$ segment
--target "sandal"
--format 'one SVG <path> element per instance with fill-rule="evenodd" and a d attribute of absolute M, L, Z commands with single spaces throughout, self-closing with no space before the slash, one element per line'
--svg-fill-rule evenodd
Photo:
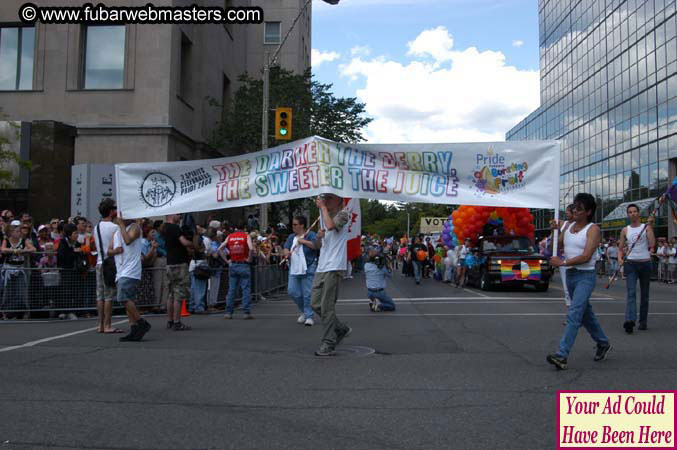
<path fill-rule="evenodd" d="M 117 334 L 124 333 L 124 330 L 117 328 L 111 328 L 113 329 L 103 331 L 104 334 Z"/>
<path fill-rule="evenodd" d="M 186 331 L 191 330 L 191 327 L 181 322 L 177 322 L 175 323 L 174 324 L 174 331 Z"/>

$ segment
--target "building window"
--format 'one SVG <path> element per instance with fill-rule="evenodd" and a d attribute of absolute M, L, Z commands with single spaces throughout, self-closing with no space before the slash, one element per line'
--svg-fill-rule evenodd
<path fill-rule="evenodd" d="M 281 41 L 281 22 L 265 22 L 265 29 L 264 44 L 279 44 Z"/>
<path fill-rule="evenodd" d="M 87 26 L 84 33 L 85 45 L 83 70 L 84 76 L 83 81 L 84 89 L 122 89 L 124 85 L 125 45 L 125 26 Z"/>
<path fill-rule="evenodd" d="M 185 34 L 182 34 L 181 42 L 180 65 L 181 71 L 180 69 L 179 96 L 183 100 L 188 102 L 191 98 L 192 92 L 192 74 L 191 70 L 192 56 L 192 44 Z"/>
<path fill-rule="evenodd" d="M 4 27 L 0 29 L 0 90 L 29 90 L 33 89 L 33 74 L 35 39 L 35 27 Z"/>

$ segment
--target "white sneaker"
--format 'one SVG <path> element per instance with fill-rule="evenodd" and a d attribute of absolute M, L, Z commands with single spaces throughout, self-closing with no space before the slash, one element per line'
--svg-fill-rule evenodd
<path fill-rule="evenodd" d="M 313 326 L 314 324 L 314 322 L 312 318 L 307 318 L 309 319 L 305 319 L 304 324 L 306 326 Z"/>
<path fill-rule="evenodd" d="M 298 317 L 297 322 L 297 323 L 302 324 L 304 324 L 306 320 L 304 314 L 302 314 Z"/>

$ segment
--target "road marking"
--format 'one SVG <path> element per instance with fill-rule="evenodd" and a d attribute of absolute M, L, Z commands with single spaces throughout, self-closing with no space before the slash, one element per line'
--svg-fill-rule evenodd
<path fill-rule="evenodd" d="M 342 313 L 341 317 L 347 316 L 354 317 L 409 317 L 432 316 L 509 316 L 513 317 L 550 316 L 566 316 L 566 312 L 556 313 L 401 313 L 397 312 L 389 313 L 375 313 Z M 295 317 L 299 313 L 285 314 L 257 314 L 256 317 Z M 601 313 L 595 312 L 595 316 L 620 316 L 624 317 L 626 313 Z M 651 315 L 677 316 L 677 312 L 669 313 L 652 312 Z"/>
<path fill-rule="evenodd" d="M 41 340 L 32 341 L 19 345 L 2 348 L 1 347 L 0 352 L 6 352 L 18 349 L 32 347 L 39 344 L 73 336 L 97 330 L 98 326 L 97 327 L 89 328 L 73 332 L 51 337 L 40 339 Z M 127 322 L 126 318 L 125 320 L 115 322 L 110 325 L 116 325 L 121 324 Z"/>
<path fill-rule="evenodd" d="M 490 297 L 488 296 L 483 298 L 462 296 L 464 297 L 433 297 L 411 298 L 407 297 L 397 298 L 393 298 L 393 301 L 415 303 L 431 303 L 448 304 L 452 303 L 465 304 L 479 304 L 486 303 L 507 304 L 542 303 L 563 304 L 563 299 L 550 297 Z M 625 302 L 625 299 L 613 297 L 592 297 L 591 300 L 597 303 L 618 303 Z M 338 299 L 338 303 L 346 305 L 351 304 L 359 304 L 368 302 L 368 298 Z M 268 305 L 295 305 L 294 301 L 286 300 L 275 300 Z M 677 304 L 677 301 L 657 300 L 652 300 L 651 303 L 662 304 Z"/>
<path fill-rule="evenodd" d="M 485 298 L 489 298 L 489 296 L 482 293 L 465 288 L 462 289 L 465 291 L 471 293 L 473 293 L 480 296 Z"/>

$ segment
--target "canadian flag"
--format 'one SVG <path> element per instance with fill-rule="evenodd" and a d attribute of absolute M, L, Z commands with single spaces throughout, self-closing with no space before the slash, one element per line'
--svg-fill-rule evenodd
<path fill-rule="evenodd" d="M 347 254 L 348 262 L 360 256 L 361 250 L 361 219 L 360 200 L 356 198 L 344 198 L 344 208 L 350 213 L 350 221 L 348 224 L 348 228 Z"/>

